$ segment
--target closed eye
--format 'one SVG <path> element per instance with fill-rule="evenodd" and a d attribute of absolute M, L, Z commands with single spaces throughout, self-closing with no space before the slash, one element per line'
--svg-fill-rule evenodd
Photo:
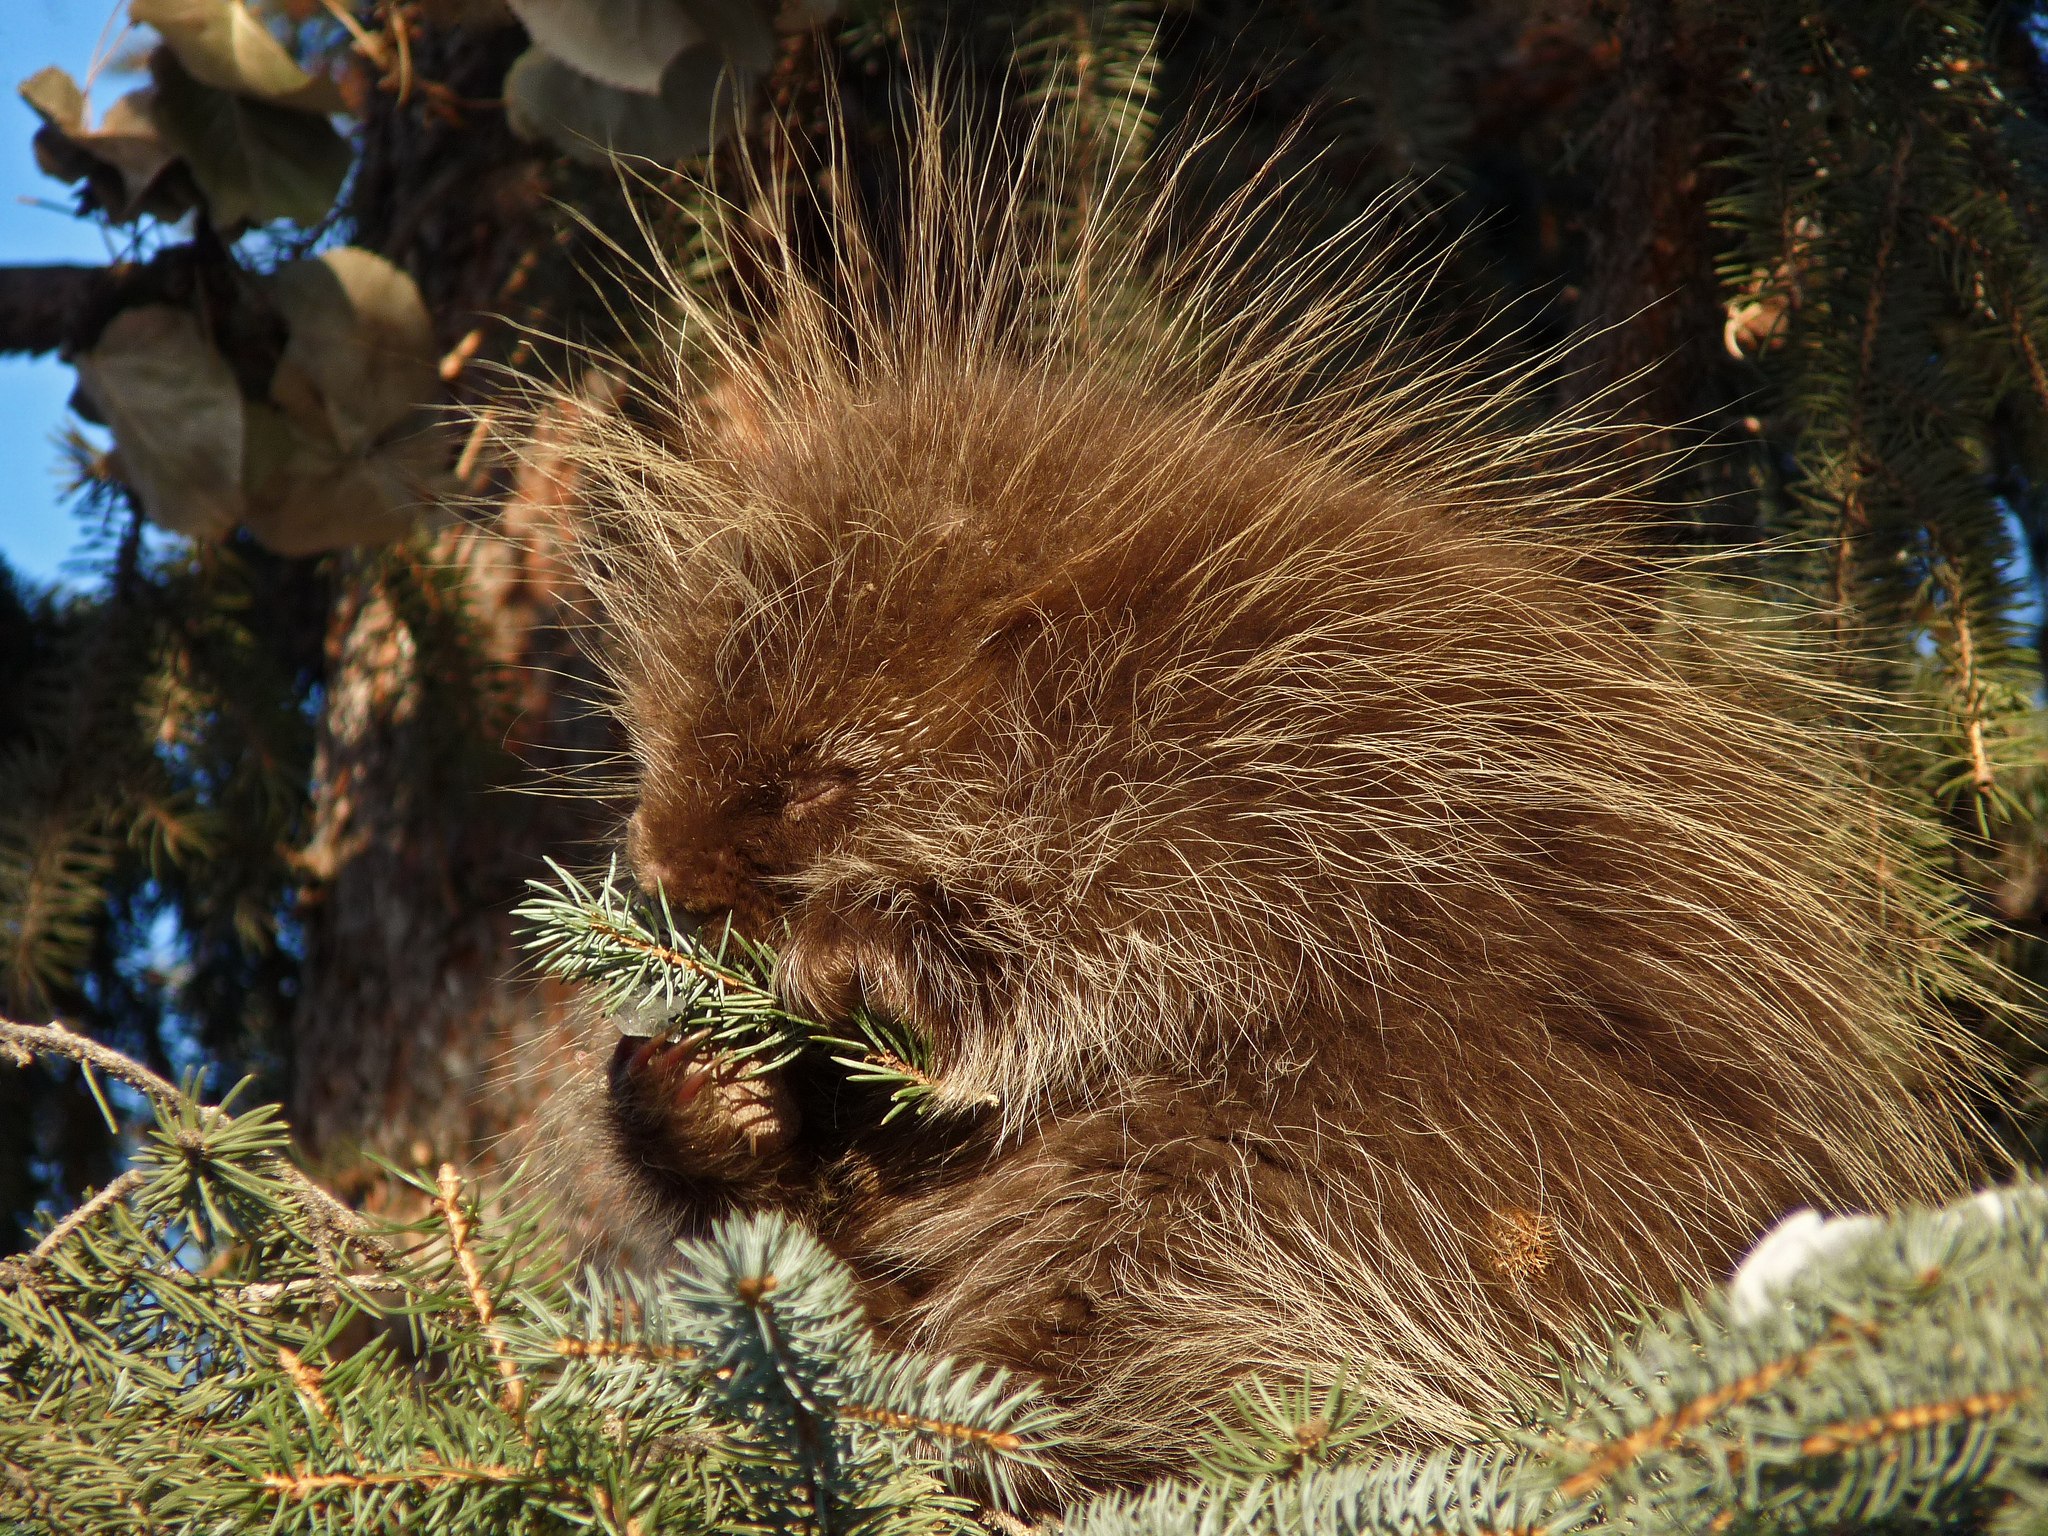
<path fill-rule="evenodd" d="M 785 820 L 796 821 L 815 814 L 842 800 L 851 789 L 853 781 L 850 774 L 837 772 L 802 777 L 786 784 L 782 813 Z"/>

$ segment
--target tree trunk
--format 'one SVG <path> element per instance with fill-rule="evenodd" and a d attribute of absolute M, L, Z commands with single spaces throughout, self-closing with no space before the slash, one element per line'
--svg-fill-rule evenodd
<path fill-rule="evenodd" d="M 607 806 L 589 793 L 563 793 L 560 781 L 611 746 L 571 625 L 577 592 L 564 564 L 563 491 L 542 461 L 518 469 L 486 524 L 447 530 L 410 548 L 348 556 L 330 621 L 311 837 L 304 855 L 305 968 L 293 1032 L 290 1107 L 295 1126 L 324 1171 L 353 1196 L 377 1204 L 380 1185 L 365 1153 L 428 1168 L 447 1157 L 474 1171 L 503 1166 L 556 1078 L 557 1045 L 566 1041 L 567 998 L 528 979 L 510 911 L 549 854 L 575 859 L 609 831 Z M 547 240 L 547 189 L 531 148 L 512 138 L 489 102 L 522 38 L 515 28 L 448 29 L 418 35 L 410 99 L 381 93 L 368 110 L 355 196 L 356 240 L 407 266 L 421 286 L 458 385 L 480 335 L 502 337 L 502 311 Z M 488 472 L 462 463 L 471 494 L 488 488 Z"/>

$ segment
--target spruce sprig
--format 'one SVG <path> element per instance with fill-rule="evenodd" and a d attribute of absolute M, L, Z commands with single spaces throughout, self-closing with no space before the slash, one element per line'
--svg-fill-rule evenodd
<path fill-rule="evenodd" d="M 1764 1242 L 1729 1286 L 1592 1340 L 1520 1425 L 1498 1427 L 1469 1444 L 1417 1449 L 1359 1441 L 1353 1460 L 1301 1458 L 1293 1472 L 1284 1453 L 1290 1414 L 1306 1414 L 1294 1437 L 1317 1428 L 1313 1389 L 1291 1404 L 1270 1395 L 1203 1460 L 1201 1480 L 1105 1497 L 1067 1515 L 1065 1536 L 1424 1536 L 1583 1532 L 1862 1531 L 2040 1532 L 2048 1508 L 2048 1185 L 2030 1181 L 1940 1209 L 1823 1224 L 1806 1212 Z"/>
<path fill-rule="evenodd" d="M 723 924 L 714 940 L 678 921 L 663 892 L 646 900 L 623 885 L 615 857 L 600 882 L 586 882 L 549 858 L 554 881 L 529 880 L 534 896 L 514 911 L 529 927 L 525 946 L 545 974 L 593 987 L 597 1002 L 625 1033 L 679 1038 L 702 1032 L 710 1043 L 762 1072 L 787 1064 L 807 1049 L 821 1049 L 856 1082 L 889 1089 L 885 1125 L 907 1110 L 927 1114 L 995 1105 L 993 1096 L 968 1099 L 949 1093 L 933 1067 L 930 1043 L 907 1025 L 855 1008 L 848 1031 L 836 1031 L 785 1009 L 773 988 L 776 950 Z"/>
<path fill-rule="evenodd" d="M 908 1109 L 922 1115 L 959 1105 L 946 1097 L 931 1063 L 929 1043 L 909 1027 L 858 1008 L 852 1013 L 853 1036 L 818 1032 L 815 1043 L 834 1052 L 831 1059 L 846 1070 L 849 1082 L 878 1084 L 890 1088 L 889 1106 L 880 1123 L 888 1124 Z M 992 1108 L 997 1101 L 991 1094 L 973 1103 Z"/>
<path fill-rule="evenodd" d="M 533 897 L 513 911 L 529 928 L 524 945 L 545 974 L 592 987 L 596 1002 L 624 1033 L 679 1038 L 703 1031 L 714 1046 L 764 1071 L 790 1062 L 810 1040 L 816 1028 L 782 1007 L 771 985 L 775 954 L 724 925 L 713 942 L 678 922 L 663 892 L 650 903 L 622 885 L 615 857 L 600 882 L 590 885 L 552 859 L 545 861 L 556 879 L 528 881 Z"/>
<path fill-rule="evenodd" d="M 413 1225 L 366 1231 L 293 1167 L 274 1114 L 210 1104 L 69 1030 L 0 1023 L 0 1053 L 63 1056 L 137 1087 L 156 1114 L 131 1171 L 50 1229 L 34 1253 L 0 1268 L 0 1530 L 118 1532 L 405 1530 L 440 1536 L 689 1530 L 929 1536 L 978 1530 L 973 1503 L 946 1485 L 962 1471 L 1001 1501 L 1047 1475 L 1065 1422 L 1038 1388 L 999 1370 L 895 1351 L 865 1327 L 853 1276 L 815 1239 L 777 1215 L 734 1216 L 682 1249 L 673 1270 L 568 1282 L 526 1213 L 468 1191 L 453 1169 L 412 1182 L 422 1213 Z M 1451 1536 L 1748 1531 L 2042 1531 L 2048 1510 L 2048 1186 L 2032 1181 L 1939 1210 L 1781 1227 L 1723 1290 L 1631 1322 L 1585 1347 L 1554 1389 L 1470 1444 L 1433 1445 L 1396 1423 L 1383 1439 L 1352 1388 L 1244 1389 L 1198 1477 L 1069 1509 L 1066 1536 Z"/>
<path fill-rule="evenodd" d="M 110 1049 L 61 1028 L 0 1023 L 0 1057 L 64 1056 L 138 1088 L 155 1114 L 130 1170 L 51 1229 L 32 1255 L 0 1264 L 0 1532 L 196 1533 L 406 1530 L 424 1536 L 550 1536 L 787 1531 L 802 1536 L 967 1536 L 980 1530 L 974 1502 L 947 1485 L 966 1473 L 998 1499 L 1058 1442 L 1060 1418 L 1037 1386 L 988 1367 L 897 1352 L 869 1333 L 852 1276 L 820 1243 L 778 1216 L 735 1217 L 682 1249 L 664 1275 L 568 1278 L 534 1208 L 469 1187 L 451 1165 L 428 1177 L 391 1170 L 418 1218 L 372 1227 L 298 1173 L 274 1109 L 205 1103 Z"/>

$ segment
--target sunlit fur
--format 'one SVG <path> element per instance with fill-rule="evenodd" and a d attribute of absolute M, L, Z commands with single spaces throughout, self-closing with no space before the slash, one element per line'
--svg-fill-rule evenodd
<path fill-rule="evenodd" d="M 1272 245 L 1290 194 L 1278 185 L 1176 234 L 1174 188 L 1105 199 L 1079 229 L 1036 212 L 1057 167 L 955 154 L 931 121 L 914 132 L 903 228 L 866 224 L 841 185 L 828 255 L 797 259 L 765 185 L 710 236 L 734 269 L 723 300 L 670 276 L 674 374 L 633 380 L 637 410 L 588 414 L 571 453 L 602 640 L 641 777 L 630 853 L 649 886 L 780 944 L 790 1001 L 832 1019 L 861 999 L 931 1038 L 950 1113 L 877 1128 L 878 1106 L 815 1078 L 794 1084 L 802 1130 L 752 1169 L 680 1177 L 621 1159 L 645 1209 L 679 1231 L 735 1205 L 778 1203 L 809 1219 L 858 1272 L 889 1337 L 1041 1371 L 1077 1409 L 1073 1478 L 1121 1479 L 1176 1465 L 1232 1377 L 1343 1369 L 1417 1433 L 1462 1431 L 1503 1408 L 1539 1353 L 1591 1315 L 1708 1280 L 1787 1207 L 1879 1205 L 1957 1187 L 1976 1155 L 1962 1103 L 1975 1058 L 1927 997 L 1946 943 L 1913 894 L 1894 813 L 1855 773 L 1856 743 L 1814 723 L 1837 703 L 1749 634 L 1668 600 L 1684 572 L 1631 549 L 1626 435 L 1598 415 L 1535 416 L 1526 373 L 1411 333 L 1422 263 L 1384 257 L 1370 220 L 1289 258 Z"/>

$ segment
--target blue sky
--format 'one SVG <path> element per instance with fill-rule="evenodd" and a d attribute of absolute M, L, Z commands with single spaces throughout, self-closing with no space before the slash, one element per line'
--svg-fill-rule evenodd
<path fill-rule="evenodd" d="M 0 264 L 106 260 L 107 242 L 94 224 L 67 217 L 68 188 L 37 171 L 30 146 L 37 119 L 15 93 L 17 83 L 47 64 L 60 64 L 82 80 L 110 18 L 125 12 L 125 0 L 0 0 L 0 177 Z M 60 495 L 59 462 L 54 442 L 73 383 L 72 370 L 52 359 L 0 358 L 0 553 L 18 572 L 38 580 L 53 580 L 77 541 L 77 527 Z M 133 81 L 102 81 L 92 95 L 96 114 Z"/>

